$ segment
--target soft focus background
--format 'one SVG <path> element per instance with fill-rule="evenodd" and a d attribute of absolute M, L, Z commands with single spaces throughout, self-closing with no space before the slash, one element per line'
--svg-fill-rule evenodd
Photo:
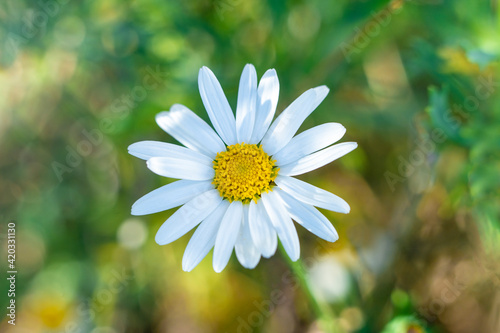
<path fill-rule="evenodd" d="M 500 194 L 500 79 L 497 59 L 500 51 L 500 17 L 497 0 L 423 0 L 295 1 L 47 0 L 34 1 L 2 0 L 0 7 L 0 181 L 1 255 L 0 306 L 4 315 L 8 301 L 6 238 L 8 222 L 15 221 L 17 246 L 16 327 L 7 324 L 8 317 L 1 317 L 0 332 L 81 332 L 104 333 L 137 332 L 241 333 L 254 332 L 328 332 L 333 319 L 337 332 L 500 332 Z M 340 122 L 348 129 L 344 141 L 357 141 L 360 148 L 333 163 L 301 178 L 345 198 L 351 205 L 350 215 L 324 212 L 340 233 L 340 240 L 330 245 L 298 227 L 306 280 L 299 283 L 281 253 L 247 271 L 233 257 L 222 274 L 213 273 L 210 255 L 191 273 L 182 272 L 180 259 L 192 232 L 172 244 L 161 247 L 154 242 L 155 232 L 174 210 L 141 217 L 130 216 L 131 204 L 144 194 L 171 181 L 149 172 L 144 162 L 127 154 L 127 145 L 140 140 L 175 141 L 154 123 L 154 115 L 176 103 L 184 104 L 208 120 L 198 92 L 197 76 L 200 66 L 210 66 L 220 81 L 234 109 L 239 78 L 245 63 L 254 63 L 260 76 L 269 68 L 276 68 L 281 85 L 278 113 L 308 88 L 326 84 L 332 91 L 300 130 L 325 122 Z"/>

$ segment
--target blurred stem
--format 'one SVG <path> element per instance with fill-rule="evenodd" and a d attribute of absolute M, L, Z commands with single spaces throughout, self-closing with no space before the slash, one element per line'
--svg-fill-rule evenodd
<path fill-rule="evenodd" d="M 320 329 L 326 333 L 342 333 L 344 332 L 338 324 L 333 311 L 327 303 L 318 299 L 313 295 L 312 288 L 306 273 L 306 268 L 301 259 L 294 262 L 290 259 L 283 247 L 280 244 L 279 248 L 282 255 L 284 257 L 295 276 L 301 288 L 306 295 L 319 323 Z"/>

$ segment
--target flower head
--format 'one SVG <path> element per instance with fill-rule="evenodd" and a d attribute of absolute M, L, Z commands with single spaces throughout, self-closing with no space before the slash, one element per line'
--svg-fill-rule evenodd
<path fill-rule="evenodd" d="M 213 71 L 205 67 L 200 69 L 198 80 L 201 97 L 215 130 L 184 105 L 174 104 L 168 112 L 161 112 L 155 117 L 158 125 L 185 146 L 153 141 L 143 141 L 129 145 L 129 153 L 146 161 L 149 169 L 161 176 L 180 179 L 146 194 L 132 206 L 132 215 L 150 214 L 183 205 L 158 229 L 155 240 L 160 245 L 168 244 L 198 226 L 189 242 L 183 257 L 183 269 L 190 272 L 214 246 L 213 265 L 215 271 L 220 272 L 226 267 L 234 248 L 240 264 L 247 268 L 254 268 L 262 256 L 268 258 L 276 252 L 278 237 L 291 260 L 297 260 L 300 255 L 299 239 L 292 219 L 317 236 L 334 243 L 339 237 L 331 223 L 315 207 L 343 213 L 349 213 L 349 205 L 337 196 L 293 177 L 319 168 L 348 153 L 357 147 L 357 143 L 349 142 L 332 145 L 344 135 L 346 129 L 338 123 L 327 123 L 312 128 L 294 136 L 303 122 L 328 94 L 328 87 L 322 86 L 307 90 L 291 104 L 272 122 L 278 102 L 279 83 L 275 69 L 268 70 L 258 83 L 255 68 L 249 64 L 244 68 L 240 81 L 236 113 L 236 118 Z"/>
<path fill-rule="evenodd" d="M 256 201 L 260 198 L 262 193 L 271 190 L 271 186 L 277 175 L 278 168 L 274 166 L 275 162 L 265 153 L 263 149 L 255 144 L 248 144 L 243 143 L 229 146 L 226 151 L 219 152 L 213 162 L 214 164 L 215 175 L 213 184 L 219 191 L 222 197 L 231 202 L 237 200 L 248 203 L 252 200 Z"/>

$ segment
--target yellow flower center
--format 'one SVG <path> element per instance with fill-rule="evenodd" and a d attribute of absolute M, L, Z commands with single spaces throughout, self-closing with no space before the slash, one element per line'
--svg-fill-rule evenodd
<path fill-rule="evenodd" d="M 268 192 L 271 188 L 272 183 L 276 177 L 279 169 L 273 165 L 277 162 L 272 160 L 262 149 L 255 144 L 248 144 L 242 143 L 228 146 L 226 151 L 219 152 L 213 162 L 213 166 L 215 171 L 215 175 L 213 183 L 219 191 L 220 195 L 231 202 L 237 200 L 242 201 L 246 203 L 259 198 L 262 192 Z"/>

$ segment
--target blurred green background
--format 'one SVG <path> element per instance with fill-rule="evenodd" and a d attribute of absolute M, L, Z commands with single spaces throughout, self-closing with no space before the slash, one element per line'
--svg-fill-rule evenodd
<path fill-rule="evenodd" d="M 45 0 L 38 1 L 2 0 L 0 7 L 0 205 L 2 254 L 1 307 L 7 313 L 7 223 L 16 223 L 16 326 L 9 325 L 5 316 L 0 324 L 1 332 L 187 332 L 191 333 L 232 332 L 326 332 L 323 317 L 333 318 L 339 332 L 500 332 L 500 213 L 500 106 L 498 57 L 500 50 L 500 17 L 497 1 L 436 0 L 278 1 Z M 324 212 L 340 233 L 340 241 L 328 244 L 298 227 L 307 285 L 297 282 L 282 254 L 261 261 L 255 270 L 245 270 L 233 258 L 222 274 L 213 273 L 210 255 L 191 273 L 181 271 L 182 254 L 192 232 L 170 245 L 159 247 L 154 241 L 155 232 L 174 210 L 141 217 L 130 216 L 131 205 L 142 195 L 170 181 L 148 171 L 144 162 L 127 154 L 127 145 L 141 140 L 175 141 L 154 123 L 155 114 L 180 102 L 208 120 L 196 86 L 198 70 L 203 64 L 215 71 L 234 109 L 240 73 L 247 62 L 255 64 L 259 77 L 269 68 L 276 68 L 281 84 L 278 113 L 308 88 L 326 84 L 332 91 L 300 130 L 325 122 L 340 122 L 348 129 L 344 140 L 360 143 L 355 152 L 301 178 L 345 198 L 352 207 L 349 215 Z"/>

